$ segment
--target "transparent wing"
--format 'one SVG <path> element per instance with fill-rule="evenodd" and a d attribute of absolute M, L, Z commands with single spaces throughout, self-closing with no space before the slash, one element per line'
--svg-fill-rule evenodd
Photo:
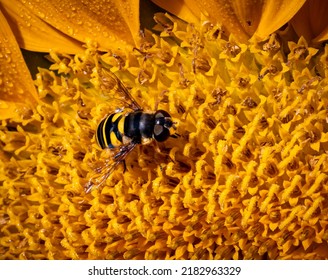
<path fill-rule="evenodd" d="M 113 156 L 113 160 L 110 162 L 105 164 L 102 167 L 97 169 L 97 173 L 91 177 L 85 185 L 84 188 L 86 193 L 88 193 L 93 189 L 97 189 L 105 183 L 107 179 L 119 164 L 123 162 L 127 155 L 134 149 L 137 144 L 132 142 L 131 143 L 119 147 L 119 151 Z"/>
<path fill-rule="evenodd" d="M 99 75 L 101 83 L 100 87 L 102 91 L 106 92 L 112 92 L 111 96 L 115 99 L 122 103 L 123 107 L 132 109 L 133 110 L 140 110 L 142 109 L 140 105 L 138 103 L 132 96 L 129 91 L 124 85 L 118 77 L 108 69 L 104 68 L 101 68 L 100 71 Z"/>

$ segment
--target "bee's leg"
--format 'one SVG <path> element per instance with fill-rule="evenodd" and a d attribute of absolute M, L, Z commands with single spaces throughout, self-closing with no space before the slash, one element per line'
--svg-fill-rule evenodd
<path fill-rule="evenodd" d="M 173 133 L 175 134 L 171 134 L 170 137 L 173 138 L 179 138 L 181 135 L 177 133 Z"/>
<path fill-rule="evenodd" d="M 118 108 L 113 112 L 117 113 L 120 113 L 124 111 L 124 107 L 120 108 Z"/>
<path fill-rule="evenodd" d="M 163 157 L 165 157 L 165 159 L 170 158 L 167 154 L 163 153 L 160 149 L 157 142 L 154 142 L 154 146 L 153 147 L 155 151 L 155 155 L 159 155 Z M 156 164 L 158 166 L 159 166 L 161 174 L 164 170 L 164 168 L 162 162 L 163 164 L 162 160 L 157 160 L 159 159 L 155 156 L 154 155 L 153 160 Z"/>
<path fill-rule="evenodd" d="M 171 156 L 170 155 L 162 151 L 159 146 L 157 142 L 154 141 L 155 146 L 154 144 L 154 146 L 156 153 L 166 158 L 167 159 L 168 159 L 174 163 L 176 162 L 171 158 Z"/>
<path fill-rule="evenodd" d="M 123 164 L 124 170 L 123 168 L 123 172 L 124 174 L 127 169 L 125 158 L 122 162 Z"/>

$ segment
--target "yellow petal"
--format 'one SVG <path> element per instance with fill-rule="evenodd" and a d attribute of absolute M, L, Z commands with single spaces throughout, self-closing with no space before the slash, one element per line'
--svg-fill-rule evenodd
<path fill-rule="evenodd" d="M 313 39 L 313 42 L 317 43 L 322 42 L 328 40 L 328 25 L 318 36 Z"/>
<path fill-rule="evenodd" d="M 202 10 L 205 10 L 208 14 L 212 22 L 214 21 L 224 26 L 230 34 L 234 34 L 238 41 L 244 42 L 248 40 L 250 36 L 254 33 L 259 22 L 261 15 L 261 1 L 243 0 L 232 1 L 232 0 L 227 1 L 221 0 L 207 0 L 203 1 L 198 2 Z"/>
<path fill-rule="evenodd" d="M 184 14 L 191 15 L 187 12 L 189 7 L 199 7 L 193 14 L 199 17 L 199 10 L 207 16 L 208 16 L 211 22 L 223 25 L 224 29 L 228 33 L 233 34 L 239 42 L 244 42 L 254 35 L 258 39 L 264 39 L 269 35 L 274 32 L 290 20 L 301 7 L 304 4 L 305 0 L 294 0 L 290 1 L 284 0 L 269 0 L 265 1 L 259 0 L 218 0 L 186 1 L 182 5 L 180 1 L 164 1 L 156 0 L 155 2 L 164 8 L 178 16 L 188 20 L 188 16 L 184 16 Z M 184 4 L 186 3 L 191 3 L 186 7 Z"/>
<path fill-rule="evenodd" d="M 29 109 L 27 105 L 22 103 L 12 102 L 0 100 L 0 120 L 10 119 L 13 120 L 17 120 L 15 119 L 21 120 L 22 116 L 27 114 L 25 113 L 27 113 Z"/>
<path fill-rule="evenodd" d="M 9 24 L 15 35 L 17 41 L 20 47 L 29 50 L 33 51 L 48 52 L 52 50 L 64 53 L 76 53 L 82 50 L 82 43 L 75 40 L 65 35 L 65 34 L 46 23 L 34 14 L 17 0 L 8 1 L 6 0 L 2 0 L 0 5 Z"/>
<path fill-rule="evenodd" d="M 262 10 L 260 14 L 261 18 L 260 22 L 254 35 L 257 38 L 261 40 L 265 38 L 277 30 L 285 24 L 296 14 L 306 1 L 307 0 L 266 0 L 262 5 Z M 256 2 L 262 2 L 261 0 Z"/>
<path fill-rule="evenodd" d="M 197 3 L 197 1 L 193 0 L 178 1 L 174 0 L 151 0 L 160 7 L 173 14 L 189 23 L 194 23 L 199 21 L 201 17 L 201 12 Z"/>
<path fill-rule="evenodd" d="M 38 49 L 38 45 L 34 43 L 33 50 L 45 51 L 50 48 L 60 50 L 62 44 L 67 49 L 65 45 L 69 45 L 68 39 L 73 38 L 71 45 L 72 49 L 63 51 L 74 53 L 79 46 L 78 42 L 88 42 L 90 39 L 96 41 L 103 48 L 121 48 L 125 46 L 134 46 L 138 40 L 139 32 L 139 0 L 130 0 L 123 2 L 118 0 L 101 2 L 94 0 L 87 0 L 82 2 L 75 0 L 52 1 L 50 0 L 43 1 L 35 0 L 28 1 L 16 0 L 1 0 L 10 11 L 13 21 L 18 23 L 17 30 L 22 29 L 26 31 L 30 28 L 34 32 L 20 32 L 25 45 L 25 39 L 32 44 L 32 40 L 38 40 L 40 45 L 40 49 Z M 37 39 L 39 29 L 45 37 L 41 40 Z M 25 8 L 17 11 L 16 7 L 20 2 Z M 23 18 L 21 16 L 22 10 L 24 11 Z M 59 41 L 63 38 L 63 43 Z M 52 35 L 57 31 L 56 35 Z M 42 47 L 45 43 L 46 47 Z"/>
<path fill-rule="evenodd" d="M 131 38 L 127 36 L 128 35 L 132 36 L 133 41 L 134 45 L 138 46 L 139 44 L 139 36 L 140 26 L 139 21 L 140 23 L 139 16 L 139 0 L 131 0 L 125 1 L 122 4 L 122 0 L 113 0 L 111 1 L 114 6 L 114 3 L 123 19 L 128 27 L 128 29 L 124 31 L 128 31 L 130 32 L 126 34 L 127 37 L 122 39 L 127 40 L 127 42 L 131 40 Z M 109 12 L 113 13 L 111 9 L 107 7 L 108 12 Z M 120 36 L 120 32 L 119 28 L 117 32 Z M 111 25 L 108 26 L 111 28 Z"/>
<path fill-rule="evenodd" d="M 18 45 L 12 32 L 4 16 L 0 10 L 0 82 L 0 99 L 3 101 L 11 101 L 31 105 L 35 104 L 36 100 L 38 99 L 35 87 L 29 71 L 25 63 Z M 1 111 L 4 116 L 6 111 Z M 12 106 L 10 110 L 15 111 Z"/>
<path fill-rule="evenodd" d="M 302 36 L 308 41 L 314 40 L 316 42 L 320 42 L 326 40 L 328 37 L 328 20 L 327 16 L 328 2 L 319 0 L 308 0 L 304 5 L 294 17 L 291 22 L 296 32 L 300 36 Z"/>

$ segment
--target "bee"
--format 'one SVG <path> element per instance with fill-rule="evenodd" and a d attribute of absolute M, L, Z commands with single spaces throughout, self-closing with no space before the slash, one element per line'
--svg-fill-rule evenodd
<path fill-rule="evenodd" d="M 109 149 L 112 153 L 112 161 L 102 166 L 94 176 L 89 180 L 85 186 L 85 192 L 88 193 L 91 189 L 100 187 L 120 163 L 124 163 L 126 156 L 138 145 L 148 145 L 154 141 L 159 142 L 165 142 L 169 137 L 176 138 L 180 135 L 176 133 L 171 133 L 171 129 L 176 129 L 175 123 L 169 113 L 164 110 L 145 111 L 131 95 L 129 91 L 115 74 L 103 69 L 102 73 L 106 82 L 119 97 L 124 107 L 118 109 L 114 112 L 108 115 L 103 119 L 99 123 L 95 133 L 97 144 L 103 149 Z M 156 103 L 155 107 L 159 106 Z"/>

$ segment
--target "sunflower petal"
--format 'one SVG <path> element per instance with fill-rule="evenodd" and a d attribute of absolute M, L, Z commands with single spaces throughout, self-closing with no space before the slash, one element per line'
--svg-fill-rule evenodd
<path fill-rule="evenodd" d="M 318 36 L 313 39 L 313 42 L 317 43 L 322 42 L 328 40 L 328 25 Z"/>
<path fill-rule="evenodd" d="M 291 22 L 296 32 L 300 36 L 302 36 L 308 41 L 314 40 L 316 42 L 320 42 L 328 38 L 328 19 L 327 15 L 328 3 L 327 1 L 313 0 L 309 0 L 305 4 L 294 17 Z"/>
<path fill-rule="evenodd" d="M 261 5 L 258 4 L 259 1 L 243 0 L 234 0 L 236 1 L 228 0 L 229 1 L 221 0 L 206 0 L 197 2 L 201 11 L 204 11 L 211 21 L 215 23 L 221 24 L 224 28 L 229 34 L 233 34 L 238 41 L 244 42 L 248 40 L 251 35 L 255 32 L 256 27 L 258 24 L 261 13 Z"/>
<path fill-rule="evenodd" d="M 197 3 L 197 1 L 193 0 L 178 1 L 174 0 L 152 0 L 155 4 L 169 12 L 186 21 L 187 22 L 192 23 L 197 22 L 200 20 L 201 16 L 201 12 Z"/>
<path fill-rule="evenodd" d="M 16 120 L 21 120 L 22 116 L 27 115 L 29 110 L 29 108 L 26 104 L 22 103 L 6 101 L 0 100 L 0 113 L 1 111 L 0 117 L 0 121 L 7 119 Z"/>
<path fill-rule="evenodd" d="M 239 0 L 235 1 L 213 0 L 206 0 L 203 5 L 209 5 L 206 3 L 213 3 L 205 9 L 208 11 L 221 11 L 215 15 L 215 17 L 223 20 L 222 23 L 227 28 L 229 32 L 235 35 L 239 40 L 244 41 L 250 37 L 253 36 L 259 39 L 264 39 L 269 35 L 274 32 L 282 26 L 298 11 L 305 1 L 305 0 L 300 1 L 296 0 L 289 1 L 283 0 L 269 0 L 265 1 L 259 0 Z M 219 7 L 215 9 L 215 3 Z"/>
<path fill-rule="evenodd" d="M 214 0 L 205 0 L 203 1 L 198 1 L 197 4 L 199 9 L 211 22 L 216 23 L 222 25 L 224 29 L 227 33 L 234 34 L 237 40 L 243 42 L 247 41 L 250 35 L 254 33 L 254 27 L 258 21 L 253 15 L 257 15 L 256 10 L 260 10 L 258 5 L 251 6 L 247 1 L 238 0 L 234 1 Z"/>
<path fill-rule="evenodd" d="M 183 3 L 190 3 L 189 7 L 193 8 L 198 6 L 197 11 L 201 11 L 214 23 L 221 24 L 227 32 L 234 35 L 237 40 L 244 42 L 254 35 L 259 39 L 264 39 L 269 35 L 274 32 L 290 20 L 293 16 L 301 7 L 304 4 L 305 0 L 300 1 L 296 0 L 289 1 L 285 0 L 269 0 L 265 1 L 259 0 L 214 0 L 192 1 L 190 0 Z M 187 18 L 184 14 L 186 11 L 185 5 L 178 1 L 165 1 L 155 0 L 153 1 L 178 16 Z M 201 16 L 199 12 L 193 14 L 199 17 Z"/>
<path fill-rule="evenodd" d="M 15 35 L 17 41 L 20 47 L 32 51 L 48 52 L 53 50 L 65 53 L 76 53 L 82 50 L 81 42 L 79 42 L 67 36 L 63 33 L 49 25 L 35 15 L 27 8 L 18 1 L 20 0 L 2 0 L 0 5 L 9 24 Z"/>
<path fill-rule="evenodd" d="M 261 40 L 265 39 L 269 35 L 277 30 L 285 24 L 296 14 L 306 1 L 307 0 L 268 0 L 263 2 L 260 17 L 261 15 L 261 19 L 258 26 L 254 36 L 255 37 Z M 257 2 L 262 2 L 261 0 Z"/>
<path fill-rule="evenodd" d="M 0 83 L 0 98 L 2 102 L 2 111 L 3 115 L 7 112 L 13 110 L 13 106 L 9 106 L 5 103 L 12 101 L 25 104 L 34 105 L 37 99 L 38 99 L 35 87 L 29 71 L 25 63 L 18 45 L 12 32 L 2 12 L 0 10 Z"/>
<path fill-rule="evenodd" d="M 25 39 L 33 45 L 33 40 L 44 41 L 49 41 L 41 44 L 40 49 L 35 43 L 32 50 L 44 51 L 45 49 L 49 50 L 49 46 L 61 50 L 67 45 L 73 49 L 63 50 L 66 52 L 75 52 L 78 47 L 78 42 L 86 42 L 91 39 L 99 43 L 100 47 L 105 48 L 119 48 L 123 46 L 133 46 L 138 39 L 139 33 L 139 0 L 129 0 L 122 4 L 122 1 L 107 1 L 101 2 L 94 0 L 87 0 L 82 3 L 77 0 L 72 0 L 54 1 L 48 0 L 44 1 L 34 0 L 29 1 L 11 0 L 1 0 L 7 8 L 12 11 L 10 15 L 13 17 L 13 22 L 18 22 L 18 27 L 23 29 L 20 33 L 25 44 Z M 18 2 L 25 7 L 23 17 L 21 17 L 21 10 L 17 10 Z M 41 40 L 37 40 L 39 29 L 46 36 Z M 32 28 L 35 32 L 21 32 Z M 67 42 L 72 37 L 72 43 Z M 46 34 L 51 31 L 51 35 Z M 57 34 L 53 36 L 56 30 Z M 59 41 L 63 38 L 63 42 Z M 42 46 L 46 43 L 46 47 Z"/>
<path fill-rule="evenodd" d="M 122 4 L 122 0 L 112 0 L 111 3 L 116 6 L 120 14 L 124 20 L 133 39 L 136 46 L 138 46 L 139 38 L 140 25 L 139 24 L 139 0 L 133 0 L 125 1 L 124 5 Z M 111 9 L 107 7 L 107 8 L 109 12 L 113 11 Z M 118 35 L 120 31 L 118 29 Z"/>

